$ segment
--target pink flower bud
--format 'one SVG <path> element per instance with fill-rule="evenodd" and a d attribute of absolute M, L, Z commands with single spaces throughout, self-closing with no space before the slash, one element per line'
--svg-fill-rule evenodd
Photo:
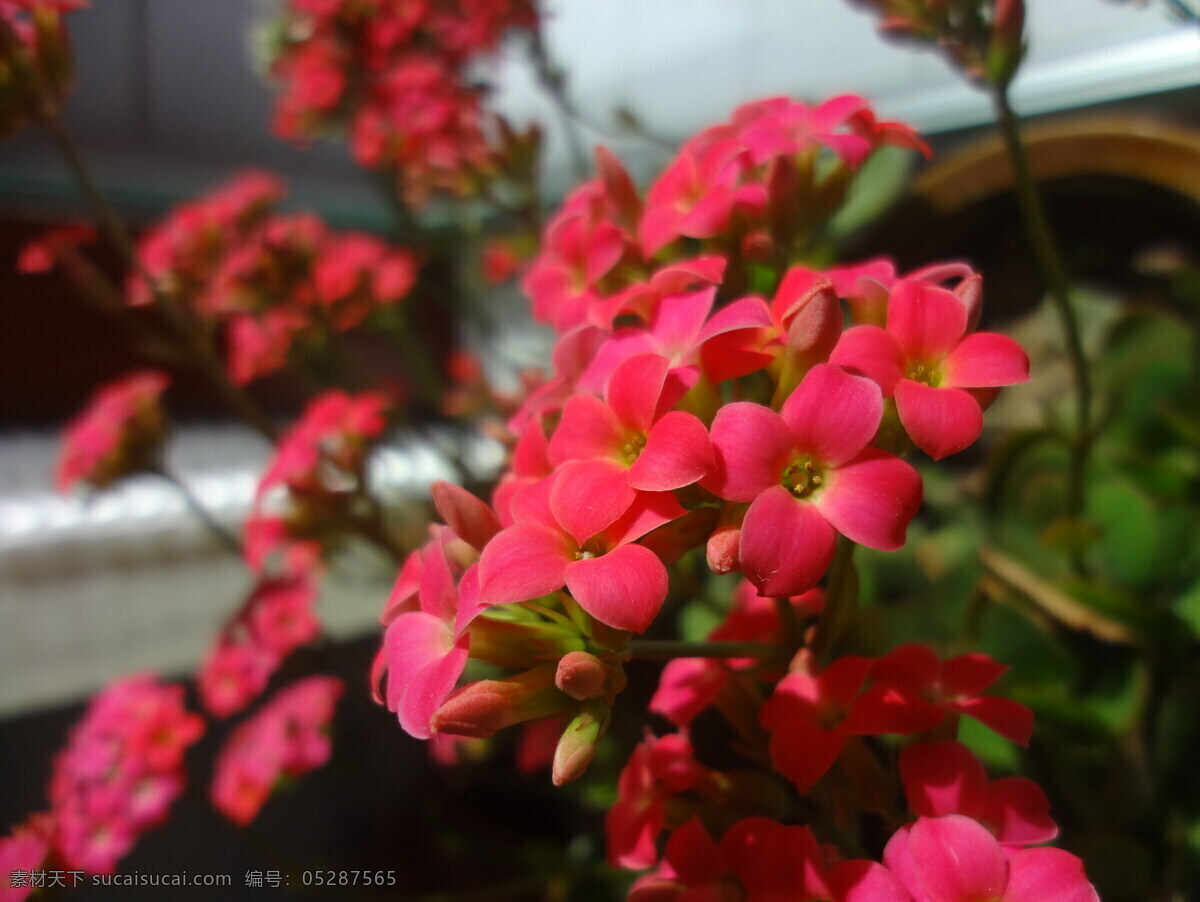
<path fill-rule="evenodd" d="M 740 569 L 739 547 L 741 534 L 740 524 L 719 525 L 708 539 L 706 550 L 706 557 L 708 565 L 714 573 L 721 574 L 732 572 Z"/>
<path fill-rule="evenodd" d="M 483 680 L 468 685 L 449 697 L 436 711 L 431 720 L 432 731 L 476 738 L 489 738 L 502 728 L 526 721 L 559 714 L 567 709 L 570 702 L 554 685 L 556 665 L 544 664 L 506 680 Z"/>
<path fill-rule="evenodd" d="M 439 514 L 457 535 L 477 550 L 481 550 L 486 544 L 501 528 L 500 521 L 488 505 L 461 487 L 438 479 L 431 488 L 434 503 Z"/>
<path fill-rule="evenodd" d="M 602 696 L 609 700 L 624 688 L 626 681 L 624 674 L 619 665 L 615 668 L 609 665 L 596 656 L 585 651 L 572 651 L 560 660 L 556 674 L 556 684 L 560 690 L 575 699 L 581 701 Z"/>

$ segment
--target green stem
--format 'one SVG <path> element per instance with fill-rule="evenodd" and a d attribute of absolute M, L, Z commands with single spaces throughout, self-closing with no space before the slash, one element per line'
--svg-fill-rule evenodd
<path fill-rule="evenodd" d="M 231 552 L 240 558 L 244 552 L 239 539 L 217 520 L 213 514 L 178 477 L 168 471 L 160 465 L 150 467 L 150 471 L 172 485 L 182 498 L 190 511 L 213 536 Z"/>
<path fill-rule="evenodd" d="M 813 654 L 822 665 L 830 663 L 837 643 L 853 620 L 858 607 L 858 578 L 853 562 L 855 543 L 843 536 L 839 536 L 834 557 L 828 572 L 825 603 L 812 639 L 811 648 Z"/>
<path fill-rule="evenodd" d="M 801 642 L 800 623 L 790 599 L 786 598 L 774 598 L 774 605 L 780 629 L 780 642 L 787 649 L 789 654 L 793 654 L 800 646 Z"/>
<path fill-rule="evenodd" d="M 1020 212 L 1036 263 L 1045 281 L 1063 333 L 1075 390 L 1076 432 L 1070 445 L 1067 498 L 1067 514 L 1078 518 L 1084 511 L 1084 487 L 1087 464 L 1092 442 L 1092 403 L 1093 391 L 1077 318 L 1070 302 L 1068 282 L 1060 251 L 1049 226 L 1040 194 L 1033 178 L 1027 154 L 1021 139 L 1019 121 L 1010 103 L 1006 86 L 993 87 L 992 95 L 999 125 L 1014 174 Z"/>
<path fill-rule="evenodd" d="M 667 660 L 677 658 L 697 657 L 718 658 L 747 658 L 768 659 L 779 656 L 781 652 L 780 646 L 772 643 L 719 641 L 647 640 L 634 640 L 629 642 L 628 649 L 633 659 Z"/>
<path fill-rule="evenodd" d="M 553 101 L 562 121 L 575 174 L 578 180 L 583 180 L 588 176 L 589 167 L 584 138 L 580 129 L 581 117 L 567 94 L 563 75 L 551 60 L 539 29 L 534 29 L 531 34 L 530 49 L 538 79 Z"/>

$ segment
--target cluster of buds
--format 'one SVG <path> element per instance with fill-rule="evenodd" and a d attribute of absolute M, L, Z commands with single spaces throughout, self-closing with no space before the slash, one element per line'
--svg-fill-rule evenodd
<path fill-rule="evenodd" d="M 320 632 L 321 624 L 313 608 L 318 592 L 317 579 L 310 573 L 299 573 L 261 579 L 242 606 L 224 626 L 197 676 L 197 683 L 204 706 L 213 716 L 224 717 L 240 711 L 265 688 L 269 679 L 288 654 L 312 641 Z"/>
<path fill-rule="evenodd" d="M 478 179 L 495 169 L 497 139 L 515 139 L 483 107 L 482 89 L 474 83 L 479 59 L 495 51 L 506 31 L 537 28 L 538 18 L 533 0 L 421 0 L 403 5 L 376 0 L 290 0 L 278 26 L 279 44 L 271 71 L 282 87 L 275 116 L 275 130 L 283 137 L 304 142 L 335 129 L 348 131 L 354 155 L 362 165 L 396 175 L 399 192 L 411 206 L 420 206 L 434 190 L 468 196 L 477 189 Z"/>
<path fill-rule="evenodd" d="M 0 135 L 13 134 L 29 121 L 56 116 L 73 78 L 72 58 L 67 34 L 62 19 L 62 14 L 88 6 L 87 0 L 0 0 Z"/>
<path fill-rule="evenodd" d="M 954 65 L 975 81 L 1003 87 L 1013 78 L 1025 53 L 1023 37 L 1025 14 L 1024 0 L 850 0 L 883 16 L 879 29 L 886 34 L 899 39 L 937 45 Z"/>
<path fill-rule="evenodd" d="M 344 687 L 341 681 L 333 677 L 314 676 L 299 681 L 280 691 L 271 701 L 234 731 L 218 755 L 211 790 L 213 806 L 241 827 L 250 823 L 284 778 L 294 779 L 323 765 L 331 755 L 330 725 Z"/>
<path fill-rule="evenodd" d="M 28 826 L 7 840 L 10 854 L 19 854 L 23 862 L 38 856 L 33 866 L 48 858 L 66 867 L 101 873 L 112 873 L 119 859 L 131 849 L 139 835 L 165 818 L 170 806 L 184 789 L 183 755 L 203 732 L 203 719 L 184 708 L 182 686 L 162 684 L 150 675 L 133 675 L 113 683 L 95 697 L 81 721 L 73 729 L 68 746 L 56 757 L 49 785 L 50 811 L 32 818 Z"/>
<path fill-rule="evenodd" d="M 390 399 L 375 391 L 352 395 L 334 389 L 312 400 L 296 423 L 281 439 L 257 489 L 254 508 L 246 523 L 244 552 L 248 566 L 256 573 L 264 572 L 278 556 L 283 574 L 313 573 L 322 550 L 364 515 L 373 515 L 374 509 L 362 510 L 369 502 L 364 490 L 366 458 L 386 426 Z"/>
<path fill-rule="evenodd" d="M 98 388 L 86 407 L 66 428 L 56 474 L 56 482 L 60 491 L 67 492 L 80 482 L 97 489 L 103 489 L 125 476 L 152 468 L 156 463 L 165 430 L 165 418 L 159 401 L 170 380 L 166 374 L 155 370 L 134 372 Z"/>
<path fill-rule="evenodd" d="M 179 205 L 139 243 L 140 270 L 132 276 L 128 289 L 129 303 L 140 307 L 161 297 L 194 315 L 201 323 L 225 328 L 228 345 L 227 366 L 231 380 L 242 385 L 284 367 L 295 344 L 317 339 L 323 332 L 344 331 L 360 324 L 374 310 L 397 303 L 409 293 L 416 279 L 417 260 L 413 253 L 361 232 L 336 233 L 311 214 L 280 214 L 276 209 L 286 190 L 276 177 L 260 172 L 246 172 L 204 198 Z"/>
<path fill-rule="evenodd" d="M 1028 379 L 1028 357 L 1008 337 L 977 331 L 983 282 L 967 265 L 952 262 L 901 275 L 886 259 L 821 271 L 792 263 L 841 200 L 857 167 L 883 144 L 923 147 L 907 127 L 877 121 L 861 98 L 841 97 L 812 108 L 783 98 L 753 103 L 692 139 L 642 196 L 612 154 L 598 151 L 599 178 L 574 191 L 550 222 L 524 283 L 536 316 L 558 331 L 551 375 L 532 390 L 510 420 L 513 454 L 489 504 L 445 482 L 433 488 L 442 521 L 405 564 L 381 618 L 387 629 L 373 672 L 381 697 L 411 735 L 486 737 L 511 724 L 564 723 L 552 761 L 556 784 L 578 777 L 592 759 L 637 643 L 670 602 L 694 591 L 697 564 L 741 576 L 727 619 L 711 636 L 747 653 L 720 661 L 682 658 L 668 665 L 651 705 L 682 731 L 646 741 L 625 769 L 608 823 L 610 858 L 617 865 L 658 870 L 635 887 L 634 898 L 900 900 L 1024 899 L 1051 874 L 1074 900 L 1093 898 L 1077 859 L 1050 849 L 1009 855 L 1010 833 L 994 836 L 991 801 L 911 803 L 918 821 L 891 841 L 888 861 L 835 864 L 810 827 L 788 825 L 809 809 L 780 810 L 790 783 L 797 801 L 822 783 L 834 823 L 870 814 L 893 827 L 902 822 L 872 742 L 887 734 L 912 743 L 950 737 L 964 713 L 1021 744 L 1028 740 L 1033 716 L 1021 704 L 982 694 L 1005 669 L 981 654 L 940 660 L 923 645 L 902 646 L 879 658 L 836 654 L 835 617 L 844 613 L 846 576 L 829 572 L 838 546 L 898 550 L 922 499 L 922 478 L 902 457 L 918 451 L 939 460 L 974 443 L 998 388 Z M 753 772 L 718 772 L 698 761 L 686 730 L 709 707 L 726 717 Z M 926 840 L 943 835 L 972 862 L 958 870 Z M 472 660 L 490 666 L 491 678 L 470 680 Z M 994 805 L 1007 811 L 1012 797 L 1000 791 Z M 671 578 L 677 562 L 690 578 Z"/>

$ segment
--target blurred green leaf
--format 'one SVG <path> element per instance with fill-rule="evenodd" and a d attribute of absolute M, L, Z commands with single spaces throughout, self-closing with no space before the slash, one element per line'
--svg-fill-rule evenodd
<path fill-rule="evenodd" d="M 701 601 L 694 601 L 684 605 L 679 614 L 679 625 L 680 637 L 687 641 L 700 641 L 706 639 L 709 634 L 723 619 L 722 614 L 712 606 Z"/>
<path fill-rule="evenodd" d="M 979 649 L 1002 663 L 1010 666 L 1011 670 L 1006 679 L 1013 685 L 1066 685 L 1076 678 L 1077 666 L 1073 658 L 1056 638 L 1039 629 L 1024 616 L 1009 608 L 994 604 L 989 606 L 982 619 Z"/>
<path fill-rule="evenodd" d="M 1200 578 L 1185 593 L 1176 599 L 1172 606 L 1173 611 L 1190 627 L 1194 635 L 1200 636 Z"/>
<path fill-rule="evenodd" d="M 873 222 L 908 189 L 910 174 L 916 161 L 916 154 L 912 151 L 897 147 L 886 147 L 873 154 L 858 171 L 842 205 L 827 224 L 828 234 L 836 240 L 841 240 Z"/>
<path fill-rule="evenodd" d="M 1103 529 L 1092 520 L 1064 516 L 1053 521 L 1039 532 L 1038 541 L 1046 547 L 1060 554 L 1069 555 L 1083 554 L 1095 545 L 1104 535 Z"/>
<path fill-rule="evenodd" d="M 1088 517 L 1099 527 L 1102 537 L 1093 549 L 1093 565 L 1098 572 L 1105 572 L 1120 584 L 1137 587 L 1153 581 L 1160 567 L 1159 553 L 1162 547 L 1155 511 L 1149 499 L 1128 481 L 1105 478 L 1101 484 L 1092 486 L 1087 497 Z"/>
<path fill-rule="evenodd" d="M 1018 747 L 1012 742 L 1006 739 L 972 718 L 963 718 L 959 723 L 958 739 L 976 754 L 989 770 L 1010 773 L 1017 772 L 1021 758 Z"/>

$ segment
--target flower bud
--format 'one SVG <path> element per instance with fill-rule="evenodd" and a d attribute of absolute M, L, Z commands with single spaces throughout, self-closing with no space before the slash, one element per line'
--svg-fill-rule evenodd
<path fill-rule="evenodd" d="M 991 83 L 1002 86 L 1007 85 L 1012 79 L 1024 55 L 1023 31 L 1025 14 L 1024 0 L 995 0 L 992 34 L 986 57 L 987 77 Z"/>
<path fill-rule="evenodd" d="M 626 681 L 625 675 L 619 665 L 615 667 L 609 665 L 596 656 L 584 651 L 574 651 L 564 656 L 559 662 L 556 674 L 556 684 L 560 690 L 576 700 L 582 701 L 603 696 L 610 704 L 613 697 L 624 688 Z"/>
<path fill-rule="evenodd" d="M 501 525 L 496 515 L 487 504 L 459 486 L 442 480 L 436 480 L 431 488 L 434 505 L 445 523 L 450 526 L 454 533 L 478 551 L 500 530 Z"/>
<path fill-rule="evenodd" d="M 722 574 L 740 570 L 740 542 L 741 524 L 749 505 L 729 505 L 722 509 L 717 526 L 708 539 L 706 549 L 707 564 L 714 573 Z"/>
<path fill-rule="evenodd" d="M 598 743 L 606 732 L 611 720 L 611 709 L 601 701 L 593 699 L 581 703 L 576 714 L 563 733 L 556 748 L 552 768 L 552 781 L 557 787 L 582 776 L 594 758 Z"/>
<path fill-rule="evenodd" d="M 568 709 L 571 701 L 554 686 L 555 664 L 544 664 L 506 680 L 483 680 L 467 685 L 449 697 L 433 715 L 431 725 L 432 731 L 474 738 L 488 738 L 506 726 L 561 713 Z"/>

